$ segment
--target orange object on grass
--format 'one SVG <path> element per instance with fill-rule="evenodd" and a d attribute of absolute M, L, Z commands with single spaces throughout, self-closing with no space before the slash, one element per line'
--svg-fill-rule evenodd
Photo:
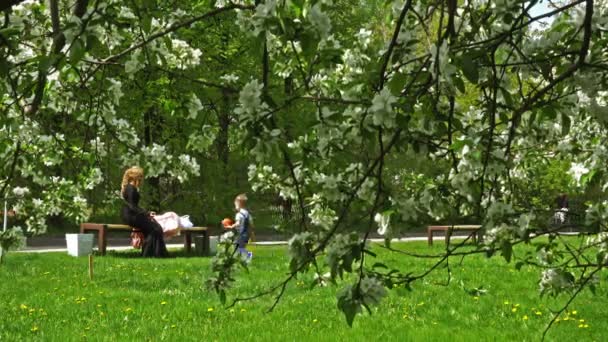
<path fill-rule="evenodd" d="M 228 228 L 234 224 L 234 221 L 232 219 L 228 218 L 224 218 L 222 221 L 222 225 L 226 228 Z"/>

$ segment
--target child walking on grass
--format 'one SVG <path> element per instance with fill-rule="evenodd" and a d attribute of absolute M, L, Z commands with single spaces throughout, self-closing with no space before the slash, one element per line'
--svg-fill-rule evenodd
<path fill-rule="evenodd" d="M 239 194 L 234 201 L 235 209 L 237 212 L 235 218 L 235 224 L 226 228 L 235 229 L 238 234 L 236 242 L 236 246 L 241 257 L 245 258 L 247 262 L 251 261 L 253 254 L 249 251 L 246 248 L 251 233 L 253 228 L 253 220 L 247 208 L 247 196 L 244 194 Z"/>

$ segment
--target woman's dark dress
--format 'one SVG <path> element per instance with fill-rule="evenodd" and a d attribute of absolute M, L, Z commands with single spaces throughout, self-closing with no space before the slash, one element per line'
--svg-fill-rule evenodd
<path fill-rule="evenodd" d="M 138 206 L 140 197 L 137 188 L 130 184 L 125 187 L 123 197 L 126 202 L 122 209 L 122 216 L 124 223 L 130 226 L 141 230 L 145 237 L 142 246 L 142 256 L 147 257 L 165 257 L 169 255 L 164 241 L 162 227 L 150 217 L 148 212 Z"/>

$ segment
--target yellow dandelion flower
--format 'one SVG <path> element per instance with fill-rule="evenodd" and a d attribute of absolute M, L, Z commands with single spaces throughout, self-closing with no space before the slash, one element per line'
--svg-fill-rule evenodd
<path fill-rule="evenodd" d="M 100 304 L 95 305 L 99 308 L 103 306 Z"/>
<path fill-rule="evenodd" d="M 542 312 L 541 311 L 537 311 L 534 313 L 538 316 L 541 316 L 542 314 Z"/>
<path fill-rule="evenodd" d="M 511 311 L 514 313 L 517 312 L 518 308 L 517 310 L 517 307 L 513 307 Z"/>
<path fill-rule="evenodd" d="M 584 324 L 579 324 L 578 326 L 579 328 L 583 328 L 584 326 Z"/>
<path fill-rule="evenodd" d="M 36 311 L 34 308 L 30 308 L 29 311 L 29 313 L 32 313 Z"/>
<path fill-rule="evenodd" d="M 215 311 L 214 310 L 214 308 L 210 307 L 206 310 L 209 312 Z"/>
<path fill-rule="evenodd" d="M 569 317 L 566 317 L 562 320 L 567 321 L 571 320 L 570 319 Z"/>
<path fill-rule="evenodd" d="M 515 304 L 515 307 L 520 307 L 520 304 Z"/>
<path fill-rule="evenodd" d="M 580 323 L 584 323 L 586 321 L 584 319 L 580 319 L 579 321 Z"/>
<path fill-rule="evenodd" d="M 479 300 L 479 298 L 480 297 L 476 296 L 472 298 L 475 300 Z"/>
<path fill-rule="evenodd" d="M 528 320 L 529 319 L 527 315 L 525 315 L 521 318 L 524 320 Z"/>
<path fill-rule="evenodd" d="M 27 305 L 23 304 L 21 304 L 20 307 L 22 310 L 26 310 L 28 308 Z"/>
<path fill-rule="evenodd" d="M 165 301 L 161 301 L 160 305 L 161 303 L 161 305 L 165 305 L 168 303 Z"/>
<path fill-rule="evenodd" d="M 577 310 L 573 310 L 571 313 L 571 315 L 577 315 Z"/>
<path fill-rule="evenodd" d="M 39 331 L 39 327 L 37 326 L 33 326 L 31 329 L 32 332 L 35 332 Z"/>
<path fill-rule="evenodd" d="M 319 321 L 317 319 L 313 319 L 313 323 L 317 323 Z"/>
<path fill-rule="evenodd" d="M 584 324 L 584 328 L 589 328 L 589 325 L 588 324 Z"/>
<path fill-rule="evenodd" d="M 504 301 L 504 305 L 508 305 L 511 303 L 508 301 Z"/>

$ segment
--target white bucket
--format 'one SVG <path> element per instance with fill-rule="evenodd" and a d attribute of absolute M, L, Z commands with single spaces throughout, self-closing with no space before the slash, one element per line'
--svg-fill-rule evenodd
<path fill-rule="evenodd" d="M 93 243 L 93 234 L 66 234 L 66 239 L 68 254 L 76 257 L 88 255 L 92 253 Z"/>
<path fill-rule="evenodd" d="M 208 239 L 210 239 L 209 244 L 209 253 L 210 255 L 214 255 L 217 253 L 217 249 L 218 243 L 219 240 L 217 236 L 213 236 Z"/>

